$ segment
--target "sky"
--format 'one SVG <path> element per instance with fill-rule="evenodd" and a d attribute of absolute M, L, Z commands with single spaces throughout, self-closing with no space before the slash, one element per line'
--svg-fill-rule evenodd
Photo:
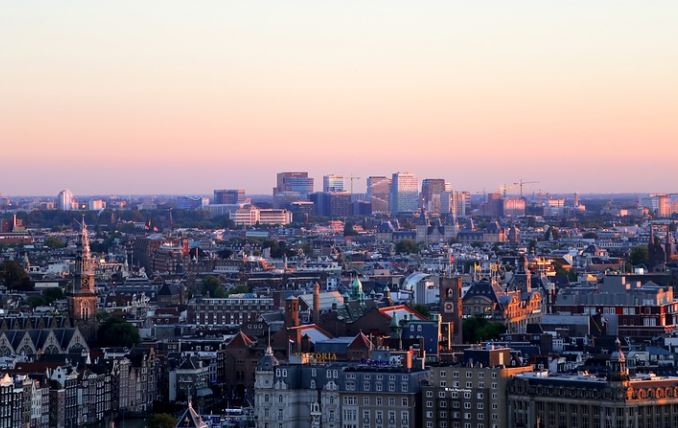
<path fill-rule="evenodd" d="M 0 15 L 0 194 L 54 194 L 66 187 L 76 194 L 129 193 L 210 193 L 213 188 L 244 188 L 249 193 L 271 193 L 277 171 L 310 171 L 319 190 L 323 173 L 360 176 L 360 191 L 367 176 L 411 170 L 421 178 L 446 178 L 457 189 L 478 192 L 523 179 L 540 182 L 525 189 L 555 192 L 678 192 L 678 3 L 674 1 L 445 1 L 349 0 L 337 1 L 223 0 L 179 1 L 3 0 Z"/>

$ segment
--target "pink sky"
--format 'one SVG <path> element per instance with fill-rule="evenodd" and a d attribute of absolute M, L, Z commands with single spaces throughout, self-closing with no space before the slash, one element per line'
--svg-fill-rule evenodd
<path fill-rule="evenodd" d="M 120 1 L 105 3 L 53 0 L 36 7 L 20 1 L 6 3 L 0 16 L 0 169 L 0 194 L 53 194 L 66 187 L 77 193 L 207 193 L 218 187 L 242 187 L 253 193 L 269 193 L 278 170 L 307 170 L 319 180 L 323 173 L 381 175 L 404 169 L 425 177 L 445 177 L 458 189 L 489 191 L 522 177 L 542 182 L 536 187 L 552 192 L 678 191 L 678 43 L 678 2 L 645 3 L 616 1 L 584 2 L 456 2 L 343 1 L 152 2 Z"/>

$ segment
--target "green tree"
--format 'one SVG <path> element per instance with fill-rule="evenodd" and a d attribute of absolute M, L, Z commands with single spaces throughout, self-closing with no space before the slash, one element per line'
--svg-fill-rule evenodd
<path fill-rule="evenodd" d="M 506 330 L 505 326 L 499 323 L 494 322 L 480 316 L 474 316 L 463 320 L 462 325 L 464 341 L 468 343 L 476 343 L 499 338 Z"/>
<path fill-rule="evenodd" d="M 240 284 L 229 290 L 226 294 L 226 296 L 231 296 L 229 295 L 235 294 L 248 293 L 249 291 L 249 287 L 245 284 Z"/>
<path fill-rule="evenodd" d="M 49 236 L 45 238 L 44 245 L 52 249 L 64 248 L 67 245 L 64 241 L 59 238 L 55 236 Z"/>
<path fill-rule="evenodd" d="M 203 295 L 211 298 L 221 298 L 226 297 L 227 294 L 225 288 L 221 282 L 217 277 L 211 275 L 204 278 L 201 282 L 201 289 Z"/>
<path fill-rule="evenodd" d="M 177 419 L 173 416 L 169 414 L 163 413 L 156 413 L 149 418 L 147 422 L 147 428 L 174 428 L 177 424 Z"/>
<path fill-rule="evenodd" d="M 140 342 L 140 338 L 138 328 L 130 323 L 120 318 L 114 317 L 109 317 L 100 324 L 97 337 L 99 346 L 104 347 L 126 347 L 128 348 Z"/>
<path fill-rule="evenodd" d="M 344 222 L 344 226 L 343 235 L 346 236 L 353 236 L 357 235 L 357 234 L 354 228 L 354 223 L 349 221 Z"/>
<path fill-rule="evenodd" d="M 50 304 L 56 300 L 63 299 L 64 295 L 63 291 L 59 288 L 48 288 L 43 290 L 42 295 L 45 300 L 46 300 L 47 304 Z"/>
<path fill-rule="evenodd" d="M 46 299 L 43 297 L 38 295 L 34 295 L 27 298 L 25 303 L 32 308 L 36 308 L 35 307 L 47 305 Z"/>
<path fill-rule="evenodd" d="M 410 239 L 403 239 L 398 241 L 395 246 L 395 250 L 397 254 L 415 254 L 419 252 L 419 246 L 414 240 Z"/>
<path fill-rule="evenodd" d="M 416 304 L 412 306 L 412 310 L 413 309 L 421 314 L 427 318 L 427 319 L 430 318 L 430 311 L 428 306 L 426 305 L 420 304 Z"/>
<path fill-rule="evenodd" d="M 634 266 L 643 265 L 648 265 L 649 259 L 648 248 L 645 246 L 637 246 L 632 248 L 630 254 L 629 258 L 629 262 Z"/>
<path fill-rule="evenodd" d="M 8 289 L 26 291 L 33 289 L 33 284 L 24 269 L 15 261 L 11 260 L 8 260 L 3 262 L 0 268 L 0 280 Z"/>

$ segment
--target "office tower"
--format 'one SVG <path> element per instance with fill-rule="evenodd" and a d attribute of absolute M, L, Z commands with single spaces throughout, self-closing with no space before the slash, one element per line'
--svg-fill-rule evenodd
<path fill-rule="evenodd" d="M 310 199 L 314 204 L 315 210 L 315 214 L 322 217 L 343 218 L 351 216 L 353 211 L 350 193 L 340 192 L 317 192 L 310 195 Z"/>
<path fill-rule="evenodd" d="M 367 178 L 367 195 L 371 205 L 372 214 L 382 214 L 390 212 L 390 201 L 391 187 L 392 183 L 391 179 L 383 176 L 371 176 Z"/>
<path fill-rule="evenodd" d="M 219 205 L 230 204 L 236 204 L 241 203 L 245 201 L 245 190 L 241 189 L 214 189 L 213 204 Z"/>
<path fill-rule="evenodd" d="M 308 176 L 308 172 L 283 172 L 277 174 L 277 185 L 274 190 L 274 194 L 284 192 L 294 192 L 299 193 L 305 196 L 313 192 L 314 184 L 314 180 Z"/>
<path fill-rule="evenodd" d="M 391 211 L 393 215 L 400 213 L 413 213 L 417 211 L 418 207 L 418 181 L 416 175 L 406 172 L 397 172 L 392 175 Z"/>
<path fill-rule="evenodd" d="M 504 217 L 520 217 L 525 216 L 526 207 L 525 198 L 513 198 L 505 198 L 503 201 L 503 206 L 502 211 Z"/>
<path fill-rule="evenodd" d="M 444 179 L 433 179 L 427 178 L 422 181 L 422 187 L 421 196 L 422 208 L 434 215 L 439 215 L 441 212 L 441 199 L 442 195 L 446 190 L 446 183 Z"/>
<path fill-rule="evenodd" d="M 304 200 L 313 192 L 314 186 L 314 182 L 313 178 L 309 177 L 307 172 L 283 172 L 277 174 L 277 179 L 276 186 L 273 190 L 273 206 L 279 208 L 288 207 L 293 201 Z"/>
<path fill-rule="evenodd" d="M 657 216 L 660 218 L 666 218 L 670 217 L 672 213 L 672 209 L 670 197 L 664 194 L 662 195 L 657 195 Z"/>
<path fill-rule="evenodd" d="M 75 199 L 71 191 L 66 188 L 58 193 L 56 200 L 56 208 L 59 210 L 73 210 L 76 203 Z"/>
<path fill-rule="evenodd" d="M 345 192 L 345 180 L 344 176 L 340 175 L 331 174 L 323 176 L 323 192 L 329 193 L 330 192 Z"/>

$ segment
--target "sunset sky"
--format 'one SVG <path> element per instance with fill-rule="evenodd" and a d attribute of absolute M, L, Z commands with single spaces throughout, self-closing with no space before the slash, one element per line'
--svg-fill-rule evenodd
<path fill-rule="evenodd" d="M 308 170 L 315 178 L 319 190 L 324 172 L 364 177 L 408 170 L 420 177 L 446 177 L 458 190 L 490 191 L 521 178 L 541 181 L 537 188 L 554 192 L 678 191 L 678 1 L 439 1 L 225 1 L 117 1 L 4 0 L 0 10 L 0 194 L 55 194 L 64 187 L 78 194 L 107 193 L 209 193 L 213 188 L 240 187 L 251 193 L 270 193 L 278 170 Z"/>

